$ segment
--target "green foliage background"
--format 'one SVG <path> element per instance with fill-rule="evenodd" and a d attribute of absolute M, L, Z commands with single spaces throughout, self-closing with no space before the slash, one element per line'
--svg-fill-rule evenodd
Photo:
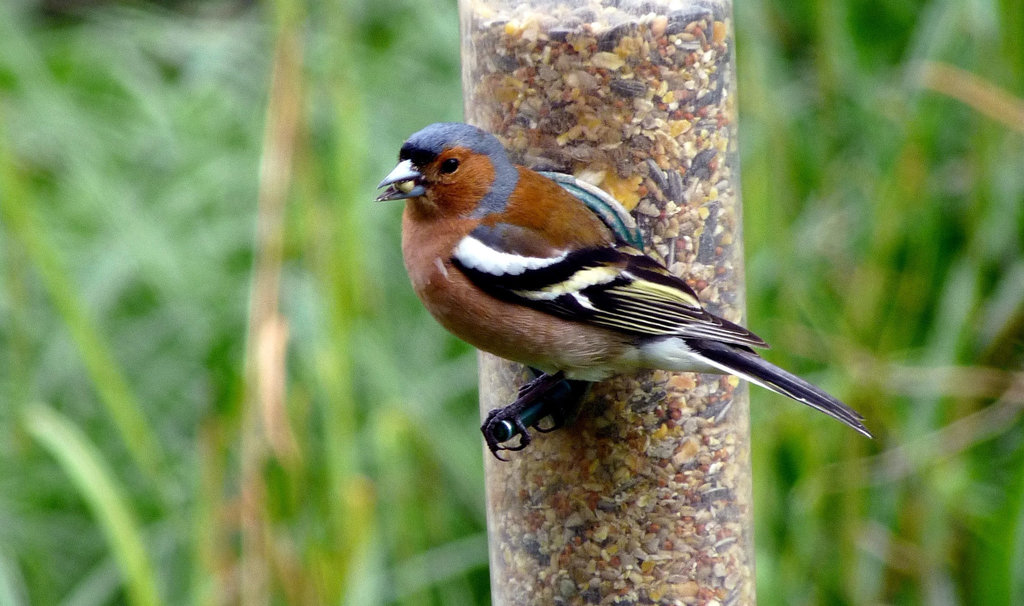
<path fill-rule="evenodd" d="M 432 323 L 407 286 L 398 249 L 399 205 L 373 204 L 375 183 L 391 168 L 403 137 L 429 122 L 461 118 L 457 11 L 454 2 L 290 0 L 140 3 L 7 0 L 0 4 L 0 604 L 488 604 L 482 469 L 472 351 Z M 749 1 L 736 3 L 750 325 L 776 346 L 768 357 L 824 385 L 864 413 L 879 439 L 865 441 L 835 422 L 759 390 L 752 394 L 758 591 L 761 604 L 1021 604 L 1024 592 L 1024 4 L 1016 0 Z"/>

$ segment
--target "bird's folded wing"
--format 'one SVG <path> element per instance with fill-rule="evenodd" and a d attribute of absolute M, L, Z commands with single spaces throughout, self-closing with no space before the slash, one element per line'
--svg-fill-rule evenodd
<path fill-rule="evenodd" d="M 570 320 L 603 326 L 610 329 L 640 336 L 675 336 L 711 339 L 741 346 L 766 347 L 764 341 L 746 329 L 709 313 L 702 308 L 696 295 L 688 285 L 641 251 L 626 245 L 570 250 L 560 250 L 545 246 L 542 238 L 530 229 L 499 223 L 494 225 L 480 225 L 457 245 L 453 254 L 453 262 L 473 283 L 496 298 L 524 305 Z"/>

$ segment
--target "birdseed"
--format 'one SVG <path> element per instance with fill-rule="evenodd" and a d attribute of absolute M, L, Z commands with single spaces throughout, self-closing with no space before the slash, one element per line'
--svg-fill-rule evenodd
<path fill-rule="evenodd" d="M 645 236 L 646 251 L 690 284 L 710 311 L 738 323 L 744 314 L 731 4 L 721 2 L 639 1 L 510 3 L 498 6 L 489 0 L 462 0 L 463 72 L 467 121 L 496 134 L 516 161 L 533 168 L 566 172 L 604 188 L 632 212 Z M 754 603 L 748 402 L 746 388 L 733 376 L 652 371 L 595 384 L 574 423 L 553 433 L 537 434 L 526 450 L 509 453 L 509 463 L 485 455 L 493 594 L 495 604 L 642 604 L 729 605 Z M 522 367 L 481 353 L 480 366 L 481 407 L 484 412 L 510 403 L 528 378 Z"/>

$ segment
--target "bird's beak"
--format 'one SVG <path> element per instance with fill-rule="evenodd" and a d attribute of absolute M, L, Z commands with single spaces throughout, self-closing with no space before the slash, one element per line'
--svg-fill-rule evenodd
<path fill-rule="evenodd" d="M 403 160 L 378 184 L 378 189 L 388 186 L 375 200 L 384 201 L 409 198 L 423 195 L 426 190 L 419 182 L 423 175 L 414 168 L 410 160 Z"/>

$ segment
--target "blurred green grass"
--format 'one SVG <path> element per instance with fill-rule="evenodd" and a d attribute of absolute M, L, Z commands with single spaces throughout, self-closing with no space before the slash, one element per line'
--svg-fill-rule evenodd
<path fill-rule="evenodd" d="M 372 203 L 374 184 L 391 166 L 403 137 L 427 123 L 461 118 L 456 5 L 407 1 L 328 3 L 309 0 L 266 2 L 70 3 L 15 0 L 0 7 L 0 604 L 488 604 L 482 472 L 472 350 L 449 337 L 421 310 L 406 282 L 398 248 L 398 207 Z M 768 357 L 816 380 L 865 413 L 879 440 L 863 441 L 836 424 L 760 391 L 752 397 L 758 590 L 761 604 L 1015 604 L 1024 600 L 1024 372 L 1024 36 L 1024 6 L 1014 0 L 843 2 L 761 0 L 736 5 L 749 322 L 775 346 Z"/>

